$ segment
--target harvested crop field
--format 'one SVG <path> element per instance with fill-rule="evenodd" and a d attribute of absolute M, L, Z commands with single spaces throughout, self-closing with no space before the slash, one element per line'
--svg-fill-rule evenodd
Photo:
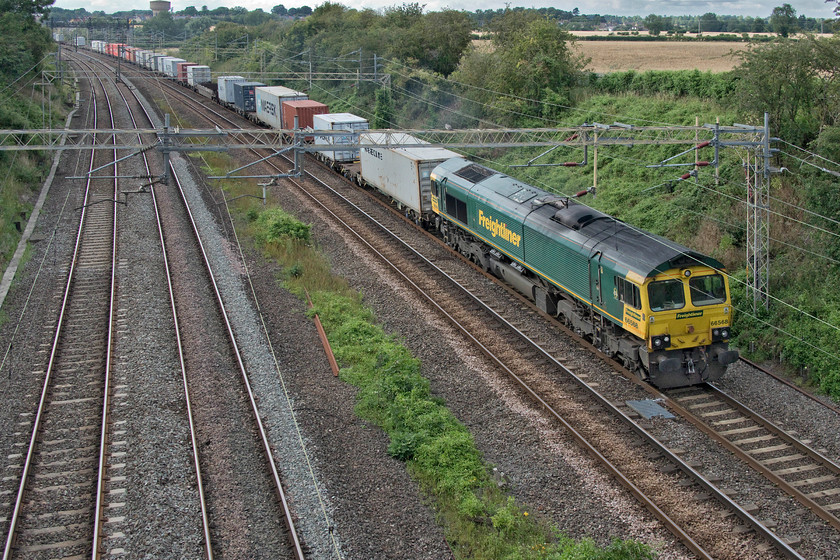
<path fill-rule="evenodd" d="M 575 51 L 591 59 L 587 69 L 599 73 L 633 70 L 641 71 L 652 70 L 693 70 L 721 72 L 730 70 L 739 63 L 739 58 L 731 55 L 747 48 L 748 44 L 741 42 L 649 42 L 627 41 L 576 41 Z"/>

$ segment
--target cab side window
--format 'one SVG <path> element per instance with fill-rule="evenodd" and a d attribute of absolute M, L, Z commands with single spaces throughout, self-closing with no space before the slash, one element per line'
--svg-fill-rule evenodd
<path fill-rule="evenodd" d="M 618 300 L 636 309 L 641 309 L 640 291 L 638 286 L 620 277 L 616 276 L 614 277 L 617 296 Z"/>

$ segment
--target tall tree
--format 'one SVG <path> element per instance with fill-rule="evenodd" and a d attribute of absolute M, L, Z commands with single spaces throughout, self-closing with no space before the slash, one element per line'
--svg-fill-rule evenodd
<path fill-rule="evenodd" d="M 503 17 L 495 20 L 491 23 L 493 49 L 489 51 L 473 51 L 464 60 L 458 71 L 458 79 L 479 88 L 479 100 L 486 103 L 492 103 L 509 111 L 538 114 L 541 110 L 541 102 L 545 96 L 568 98 L 571 90 L 576 84 L 586 60 L 571 51 L 573 37 L 556 24 L 534 12 L 508 10 Z"/>
<path fill-rule="evenodd" d="M 823 39 L 812 37 L 807 37 L 800 40 L 780 40 L 775 43 L 753 48 L 742 54 L 742 62 L 735 70 L 738 81 L 737 101 L 741 109 L 759 122 L 762 114 L 768 111 L 772 128 L 785 140 L 798 145 L 805 145 L 813 140 L 821 127 L 839 124 L 840 104 L 835 100 L 840 99 L 840 38 Z"/>
<path fill-rule="evenodd" d="M 791 5 L 786 3 L 779 7 L 775 7 L 772 12 L 770 19 L 770 24 L 773 31 L 782 37 L 786 38 L 797 30 L 799 26 L 796 16 L 796 11 Z"/>
<path fill-rule="evenodd" d="M 35 15 L 48 15 L 48 6 L 52 4 L 53 0 L 46 1 L 36 0 L 0 0 L 0 82 L 4 82 L 6 78 L 16 77 L 38 66 L 46 54 L 50 44 L 49 29 L 35 22 Z"/>
<path fill-rule="evenodd" d="M 442 75 L 447 76 L 455 70 L 463 54 L 471 42 L 471 26 L 468 16 L 463 11 L 447 10 L 437 12 L 432 12 L 422 16 L 402 35 L 402 40 L 395 47 L 395 51 L 402 57 L 407 57 L 416 59 L 420 65 Z"/>
<path fill-rule="evenodd" d="M 698 27 L 698 31 L 703 32 L 703 31 L 712 32 L 718 32 L 722 30 L 724 25 L 717 17 L 716 13 L 707 13 L 700 16 Z"/>
<path fill-rule="evenodd" d="M 371 123 L 374 129 L 394 128 L 394 109 L 392 99 L 389 91 L 384 88 L 378 88 L 375 94 L 375 101 L 374 116 Z"/>
<path fill-rule="evenodd" d="M 0 14 L 5 13 L 13 13 L 31 16 L 46 16 L 49 12 L 49 7 L 53 4 L 55 0 L 0 0 Z"/>
<path fill-rule="evenodd" d="M 654 14 L 650 14 L 645 18 L 644 23 L 650 35 L 657 36 L 663 31 L 666 30 L 666 18 Z"/>

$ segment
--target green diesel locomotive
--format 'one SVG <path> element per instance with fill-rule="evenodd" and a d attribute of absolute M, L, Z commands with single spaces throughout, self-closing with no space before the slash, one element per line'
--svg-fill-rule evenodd
<path fill-rule="evenodd" d="M 541 310 L 558 318 L 589 339 L 605 353 L 622 361 L 624 365 L 657 387 L 666 388 L 686 386 L 719 379 L 729 365 L 738 359 L 738 351 L 729 349 L 732 315 L 727 274 L 719 261 L 681 245 L 633 227 L 566 197 L 554 195 L 457 156 L 438 165 L 432 172 L 432 208 L 438 228 L 449 245 L 532 298 Z"/>

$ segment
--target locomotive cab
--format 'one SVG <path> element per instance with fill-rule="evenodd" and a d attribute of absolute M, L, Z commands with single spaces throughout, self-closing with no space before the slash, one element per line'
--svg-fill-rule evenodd
<path fill-rule="evenodd" d="M 726 366 L 738 360 L 738 352 L 728 348 L 731 331 L 732 317 L 727 278 L 719 272 L 703 265 L 678 269 L 672 269 L 646 280 L 641 290 L 643 317 L 647 316 L 643 336 L 647 346 L 639 350 L 640 358 L 648 371 L 652 382 L 659 387 L 684 386 L 688 380 L 690 384 L 717 380 L 724 374 Z"/>

